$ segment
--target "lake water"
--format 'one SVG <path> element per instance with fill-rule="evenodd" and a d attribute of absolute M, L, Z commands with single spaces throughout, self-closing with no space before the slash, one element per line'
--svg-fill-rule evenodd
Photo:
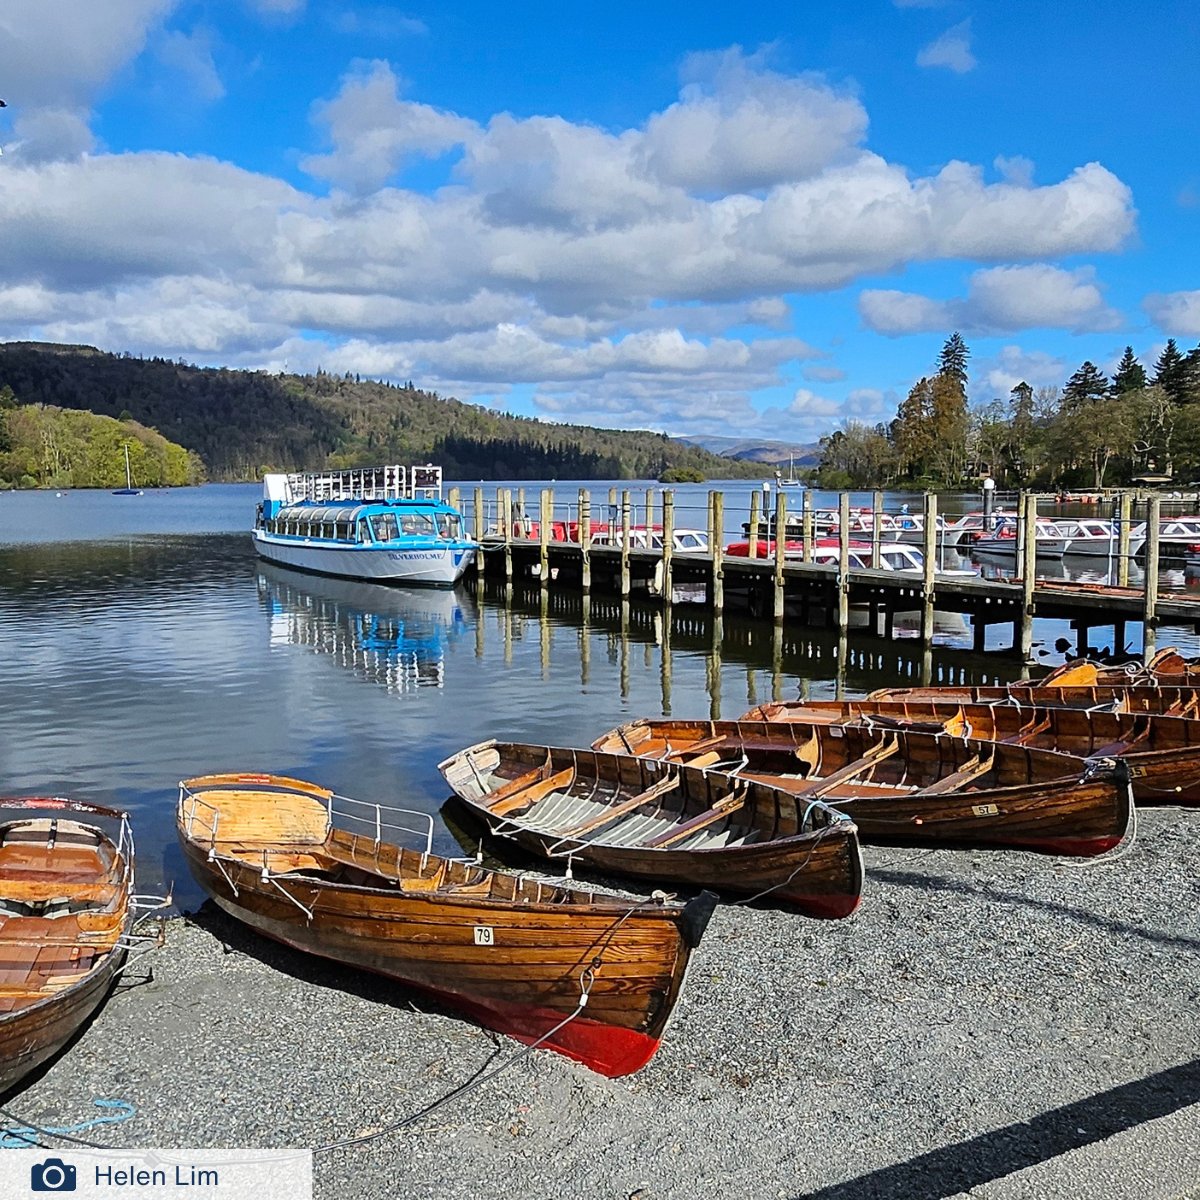
<path fill-rule="evenodd" d="M 765 700 L 861 694 L 874 687 L 920 680 L 992 682 L 1020 674 L 1014 659 L 970 654 L 968 632 L 948 627 L 925 661 L 917 640 L 851 638 L 844 657 L 829 633 L 726 617 L 721 623 L 689 606 L 677 606 L 668 628 L 657 609 L 554 591 L 544 605 L 539 591 L 410 590 L 334 581 L 258 565 L 247 534 L 261 489 L 256 485 L 214 485 L 120 497 L 100 492 L 0 494 L 0 794 L 60 794 L 125 808 L 132 812 L 139 850 L 139 889 L 151 890 L 173 881 L 180 906 L 192 907 L 201 900 L 174 845 L 173 804 L 179 779 L 213 771 L 265 771 L 311 779 L 352 797 L 402 804 L 437 816 L 448 793 L 436 763 L 464 745 L 488 738 L 584 745 L 614 724 L 643 715 L 734 716 Z M 1068 631 L 1060 622 L 1038 624 L 1036 652 L 1056 663 L 1048 648 Z M 731 483 L 730 525 L 745 519 L 751 484 Z M 438 816 L 435 849 L 459 854 L 459 844 Z M 1196 651 L 1196 639 L 1164 628 L 1158 638 Z M 608 484 L 590 484 L 598 504 L 607 501 Z M 554 484 L 566 498 L 578 485 Z"/>

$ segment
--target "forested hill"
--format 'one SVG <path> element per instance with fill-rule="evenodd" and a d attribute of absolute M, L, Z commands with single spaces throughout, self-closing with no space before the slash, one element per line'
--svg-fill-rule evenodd
<path fill-rule="evenodd" d="M 138 421 L 200 455 L 213 480 L 254 480 L 267 470 L 336 468 L 377 463 L 431 461 L 443 465 L 448 478 L 657 478 L 669 469 L 692 471 L 702 478 L 754 477 L 763 473 L 762 465 L 740 463 L 655 433 L 552 424 L 501 414 L 415 388 L 331 375 L 302 376 L 195 367 L 165 360 L 112 355 L 90 347 L 14 342 L 0 345 L 0 387 L 10 387 L 19 405 L 45 404 Z"/>

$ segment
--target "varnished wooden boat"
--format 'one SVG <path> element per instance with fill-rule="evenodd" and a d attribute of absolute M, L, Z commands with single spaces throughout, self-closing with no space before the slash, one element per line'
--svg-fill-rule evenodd
<path fill-rule="evenodd" d="M 59 1052 L 102 1003 L 123 960 L 132 917 L 133 848 L 125 813 L 61 798 L 0 798 L 0 810 L 6 818 L 20 811 L 21 817 L 0 822 L 0 1095 Z"/>
<path fill-rule="evenodd" d="M 1173 647 L 1167 647 L 1157 653 L 1145 664 L 1130 662 L 1116 667 L 1083 659 L 1066 663 L 1040 679 L 1020 681 L 1020 686 L 1045 688 L 1071 686 L 1153 686 L 1200 687 L 1200 662 L 1184 657 Z"/>
<path fill-rule="evenodd" d="M 1087 762 L 1058 753 L 929 732 L 807 722 L 638 720 L 599 737 L 595 745 L 605 750 L 621 744 L 627 751 L 660 760 L 701 765 L 712 771 L 732 771 L 738 778 L 760 781 L 795 793 L 798 800 L 817 795 L 854 819 L 864 840 L 941 844 L 1014 846 L 1064 855 L 1096 855 L 1112 849 L 1128 835 L 1133 813 L 1127 769 L 1113 758 Z"/>
<path fill-rule="evenodd" d="M 1183 717 L 1078 708 L 1034 707 L 1001 703 L 969 704 L 930 698 L 889 701 L 874 700 L 797 702 L 760 705 L 746 714 L 740 720 L 790 721 L 843 724 L 861 722 L 1027 746 L 1087 758 L 1100 756 L 1121 757 L 1129 769 L 1135 802 L 1146 804 L 1200 804 L 1200 721 Z"/>
<path fill-rule="evenodd" d="M 393 978 L 432 994 L 489 1026 L 528 1044 L 544 1045 L 611 1077 L 642 1068 L 656 1051 L 684 978 L 690 951 L 698 944 L 716 901 L 708 892 L 685 905 L 604 894 L 484 869 L 431 854 L 432 818 L 347 799 L 307 782 L 269 775 L 217 774 L 186 780 L 180 786 L 176 825 L 185 857 L 194 876 L 222 909 L 262 934 L 310 953 Z M 397 844 L 415 832 L 424 847 L 418 851 Z M 363 832 L 334 828 L 332 814 Z"/>
<path fill-rule="evenodd" d="M 1195 718 L 1200 717 L 1200 688 L 1150 684 L 1142 685 L 1133 684 L 1067 685 L 1045 687 L 1021 683 L 987 686 L 948 686 L 887 688 L 874 690 L 866 698 L 871 701 L 892 702 L 982 704 L 1007 704 L 1024 709 L 1058 707 L 1094 709 L 1131 713 L 1139 712 Z"/>
<path fill-rule="evenodd" d="M 457 796 L 498 834 L 537 854 L 605 872 L 719 890 L 790 905 L 809 915 L 836 919 L 850 914 L 861 900 L 862 866 L 855 825 L 816 796 L 797 795 L 757 782 L 689 766 L 664 766 L 625 754 L 488 741 L 465 749 L 438 767 Z"/>

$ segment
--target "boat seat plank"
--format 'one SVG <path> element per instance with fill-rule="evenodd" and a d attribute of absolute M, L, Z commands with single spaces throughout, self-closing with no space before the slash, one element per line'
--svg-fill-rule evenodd
<path fill-rule="evenodd" d="M 986 774 L 994 767 L 994 757 L 983 758 L 976 755 L 956 771 L 919 790 L 918 794 L 923 796 L 944 794 L 953 791 L 969 782 Z"/>
<path fill-rule="evenodd" d="M 541 778 L 541 767 L 498 790 L 488 802 L 489 811 L 498 816 L 505 816 L 532 806 L 553 793 L 568 788 L 576 775 L 572 765 L 546 778 Z"/>
<path fill-rule="evenodd" d="M 860 758 L 833 772 L 815 781 L 808 786 L 795 792 L 796 796 L 802 798 L 818 798 L 839 785 L 869 771 L 876 765 L 898 753 L 900 748 L 899 741 L 891 740 L 872 748 Z"/>
<path fill-rule="evenodd" d="M 719 800 L 710 808 L 646 843 L 648 848 L 659 849 L 667 848 L 685 840 L 693 834 L 729 816 L 744 805 L 749 793 L 748 788 L 739 788 Z"/>
<path fill-rule="evenodd" d="M 296 845 L 316 845 L 324 842 L 328 828 L 328 813 L 319 800 L 306 796 L 246 789 L 225 788 L 217 791 L 194 793 L 194 799 L 202 803 L 192 805 L 199 840 L 205 841 L 215 815 L 215 837 L 218 844 L 237 843 L 244 846 L 280 848 Z M 184 818 L 186 823 L 189 801 L 185 801 Z M 215 813 L 204 805 L 211 805 Z"/>

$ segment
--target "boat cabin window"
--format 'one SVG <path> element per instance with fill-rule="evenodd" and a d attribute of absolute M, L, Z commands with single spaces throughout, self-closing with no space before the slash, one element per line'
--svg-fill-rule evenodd
<path fill-rule="evenodd" d="M 399 527 L 395 514 L 390 512 L 373 515 L 370 519 L 375 539 L 380 542 L 396 540 L 399 535 Z"/>
<path fill-rule="evenodd" d="M 358 518 L 357 527 L 357 540 L 361 543 L 369 543 L 372 539 L 369 525 L 366 517 Z"/>
<path fill-rule="evenodd" d="M 447 513 L 438 512 L 436 516 L 438 531 L 443 538 L 450 539 L 457 539 L 462 537 L 460 516 L 455 513 Z"/>
<path fill-rule="evenodd" d="M 403 512 L 400 517 L 400 529 L 403 536 L 410 537 L 417 536 L 428 537 L 435 536 L 436 530 L 433 520 L 430 514 L 426 512 Z"/>

